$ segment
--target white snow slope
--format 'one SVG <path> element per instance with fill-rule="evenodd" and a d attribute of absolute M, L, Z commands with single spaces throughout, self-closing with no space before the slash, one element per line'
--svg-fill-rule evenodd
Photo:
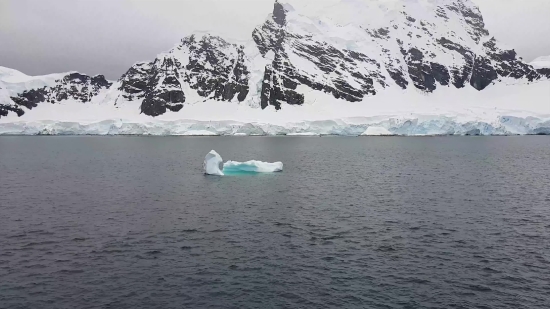
<path fill-rule="evenodd" d="M 19 71 L 12 69 L 0 66 L 0 87 L 4 86 L 3 88 L 7 90 L 10 95 L 16 95 L 23 92 L 28 90 L 41 88 L 46 86 L 51 87 L 56 85 L 56 80 L 62 79 L 66 75 L 72 73 L 72 72 L 65 73 L 51 74 L 40 76 L 29 76 Z M 0 103 L 2 103 L 2 99 L 0 97 Z"/>
<path fill-rule="evenodd" d="M 537 69 L 550 68 L 550 56 L 543 56 L 537 58 L 530 63 L 533 67 Z"/>
<path fill-rule="evenodd" d="M 153 118 L 139 113 L 139 102 L 130 102 L 117 106 L 96 101 L 86 104 L 67 101 L 57 104 L 42 104 L 21 117 L 7 117 L 0 119 L 0 135 L 202 135 L 336 135 L 357 136 L 364 135 L 369 127 L 385 128 L 391 135 L 479 135 L 550 134 L 550 80 L 531 84 L 493 85 L 481 92 L 472 88 L 464 89 L 445 88 L 429 94 L 413 89 L 388 91 L 355 103 L 334 100 L 333 96 L 313 91 L 304 106 L 285 105 L 282 110 L 276 111 L 271 107 L 265 110 L 231 102 L 210 101 L 187 105 L 178 113 L 169 113 Z"/>

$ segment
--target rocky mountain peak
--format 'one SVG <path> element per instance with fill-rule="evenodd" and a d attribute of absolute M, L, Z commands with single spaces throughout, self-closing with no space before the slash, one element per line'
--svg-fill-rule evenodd
<path fill-rule="evenodd" d="M 281 26 L 285 26 L 286 24 L 286 17 L 287 11 L 281 3 L 277 0 L 274 5 L 273 15 L 273 19 L 275 23 Z"/>
<path fill-rule="evenodd" d="M 526 83 L 550 77 L 550 68 L 535 68 L 521 59 L 514 50 L 502 47 L 486 28 L 481 12 L 471 0 L 343 0 L 326 8 L 317 8 L 316 13 L 303 12 L 277 0 L 269 17 L 264 23 L 253 30 L 250 42 L 244 45 L 232 43 L 221 37 L 208 34 L 196 34 L 183 38 L 174 48 L 157 56 L 153 61 L 136 63 L 113 85 L 101 75 L 92 77 L 74 72 L 23 83 L 16 88 L 10 88 L 11 102 L 4 103 L 3 112 L 30 109 L 43 102 L 55 103 L 66 100 L 89 103 L 104 90 L 110 87 L 104 103 L 117 105 L 136 101 L 142 114 L 158 116 L 168 112 L 184 112 L 185 104 L 196 104 L 211 100 L 225 101 L 237 104 L 243 102 L 261 108 L 281 109 L 286 105 L 302 105 L 311 101 L 312 94 L 324 93 L 338 100 L 354 102 L 368 101 L 369 97 L 389 91 L 399 91 L 412 88 L 429 94 L 442 87 L 472 87 L 480 91 L 494 83 L 510 78 Z M 10 70 L 0 70 L 2 76 L 14 76 Z"/>

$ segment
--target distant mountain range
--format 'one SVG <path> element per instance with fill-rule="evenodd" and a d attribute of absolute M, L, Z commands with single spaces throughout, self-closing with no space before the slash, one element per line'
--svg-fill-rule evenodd
<path fill-rule="evenodd" d="M 471 87 L 481 91 L 491 85 L 513 80 L 519 84 L 550 79 L 550 59 L 543 57 L 530 64 L 523 61 L 514 50 L 502 47 L 486 28 L 478 7 L 471 0 L 434 0 L 430 1 L 410 0 L 343 0 L 339 5 L 328 8 L 319 16 L 305 16 L 294 10 L 291 5 L 275 1 L 273 13 L 251 33 L 250 41 L 243 44 L 236 44 L 227 39 L 207 34 L 196 34 L 185 38 L 172 49 L 159 55 L 153 61 L 134 64 L 118 81 L 107 81 L 103 75 L 89 76 L 75 72 L 32 77 L 7 68 L 0 68 L 0 117 L 15 117 L 30 113 L 39 105 L 66 102 L 77 104 L 103 104 L 119 106 L 136 101 L 139 107 L 135 112 L 151 116 L 182 112 L 187 104 L 201 104 L 208 101 L 226 101 L 264 109 L 271 107 L 278 110 L 288 105 L 303 105 L 310 93 L 323 92 L 333 97 L 335 101 L 361 102 L 386 91 L 414 88 L 426 93 L 432 93 L 442 87 L 465 88 Z"/>

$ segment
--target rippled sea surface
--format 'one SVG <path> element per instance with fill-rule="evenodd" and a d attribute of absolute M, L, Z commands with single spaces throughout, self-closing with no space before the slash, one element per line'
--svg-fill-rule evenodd
<path fill-rule="evenodd" d="M 544 137 L 315 138 L 297 137 L 218 138 L 140 137 L 1 137 L 0 142 L 0 308 L 512 308 L 550 308 L 550 138 Z M 202 159 L 213 148 L 227 160 L 284 161 L 284 173 L 217 178 L 202 175 Z"/>

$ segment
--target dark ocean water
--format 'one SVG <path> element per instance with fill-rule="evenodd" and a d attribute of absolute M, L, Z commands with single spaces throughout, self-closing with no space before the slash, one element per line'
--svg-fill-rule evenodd
<path fill-rule="evenodd" d="M 0 308 L 500 308 L 550 308 L 550 139 L 546 137 L 313 138 L 297 137 L 219 138 L 139 137 L 1 137 L 0 142 Z M 202 175 L 202 159 L 213 148 L 226 159 L 245 160 L 284 161 L 284 173 L 216 178 Z"/>

